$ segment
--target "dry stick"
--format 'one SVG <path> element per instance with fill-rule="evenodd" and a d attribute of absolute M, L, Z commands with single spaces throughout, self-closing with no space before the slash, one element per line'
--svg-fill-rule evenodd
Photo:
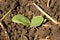
<path fill-rule="evenodd" d="M 37 40 L 38 34 L 37 34 L 34 39 L 35 40 Z"/>
<path fill-rule="evenodd" d="M 37 0 L 38 2 L 40 1 L 38 0 Z"/>
<path fill-rule="evenodd" d="M 10 9 L 0 20 L 0 23 L 11 11 Z"/>
<path fill-rule="evenodd" d="M 6 35 L 6 40 L 10 40 L 9 36 L 7 32 L 2 23 L 2 21 L 9 13 L 10 15 L 10 13 L 13 8 L 9 10 L 0 20 L 0 24 Z M 12 4 L 12 7 L 14 7 L 14 4 L 17 2 L 15 1 L 16 2 Z"/>
<path fill-rule="evenodd" d="M 49 39 L 50 36 L 47 36 L 46 39 L 46 40 L 50 40 Z"/>
<path fill-rule="evenodd" d="M 0 20 L 0 24 L 6 35 L 6 40 L 10 40 L 9 36 L 7 32 L 2 23 L 1 23 L 4 18 L 9 14 L 10 14 L 11 10 L 15 9 L 14 8 L 10 9 Z M 12 5 L 12 7 L 14 7 L 14 4 L 17 2 L 15 1 Z"/>
<path fill-rule="evenodd" d="M 60 25 L 60 22 L 58 22 L 51 17 L 45 12 L 38 6 L 34 3 L 33 2 L 34 7 L 35 5 L 37 9 L 43 13 L 41 14 L 43 14 L 53 22 L 56 24 Z"/>
<path fill-rule="evenodd" d="M 12 7 L 4 16 L 0 19 L 0 23 L 9 13 L 10 15 L 10 13 L 15 7 L 14 6 L 16 2 L 16 1 L 12 4 L 11 8 Z M 13 7 L 14 7 L 14 8 L 13 9 Z"/>
<path fill-rule="evenodd" d="M 3 0 L 0 0 L 1 1 Z"/>
<path fill-rule="evenodd" d="M 6 31 L 6 30 L 3 25 L 1 21 L 0 24 L 5 34 L 6 38 L 6 40 L 10 40 L 7 32 Z"/>
<path fill-rule="evenodd" d="M 6 40 L 9 40 L 9 37 L 7 32 L 2 23 L 2 21 L 11 11 L 10 9 L 0 20 L 0 24 L 5 34 L 6 38 Z"/>
<path fill-rule="evenodd" d="M 0 19 L 0 23 L 9 13 L 10 15 L 10 13 L 15 7 L 14 6 L 16 2 L 16 1 L 12 4 L 11 8 L 12 7 L 4 16 Z M 14 8 L 13 9 L 13 7 L 14 7 Z"/>
<path fill-rule="evenodd" d="M 47 7 L 49 7 L 49 4 L 51 0 L 47 0 Z"/>
<path fill-rule="evenodd" d="M 54 5 L 56 1 L 57 0 L 52 0 L 50 6 L 50 7 L 54 6 Z"/>

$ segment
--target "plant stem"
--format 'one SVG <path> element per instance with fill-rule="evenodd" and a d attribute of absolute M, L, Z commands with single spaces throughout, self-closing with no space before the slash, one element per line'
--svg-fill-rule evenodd
<path fill-rule="evenodd" d="M 7 32 L 2 23 L 1 21 L 0 24 L 2 28 L 3 32 L 4 31 L 6 38 L 6 40 L 10 40 Z"/>
<path fill-rule="evenodd" d="M 42 14 L 43 14 L 53 22 L 56 24 L 60 25 L 60 22 L 58 22 L 51 17 L 45 12 L 38 6 L 34 3 L 33 4 L 38 10 L 42 12 Z"/>

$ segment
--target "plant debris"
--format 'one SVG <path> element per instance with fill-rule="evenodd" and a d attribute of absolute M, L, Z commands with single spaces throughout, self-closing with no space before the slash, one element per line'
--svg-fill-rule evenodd
<path fill-rule="evenodd" d="M 43 14 L 53 22 L 58 25 L 60 25 L 60 22 L 58 22 L 51 17 L 45 12 L 38 6 L 34 3 L 33 4 L 38 10 L 42 12 L 42 14 Z"/>

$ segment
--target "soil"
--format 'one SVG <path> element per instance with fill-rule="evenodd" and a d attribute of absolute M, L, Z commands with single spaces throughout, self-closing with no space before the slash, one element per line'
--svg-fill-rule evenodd
<path fill-rule="evenodd" d="M 6 16 L 2 22 L 3 23 L 6 30 L 10 39 L 11 40 L 47 40 L 45 39 L 50 40 L 60 40 L 60 27 L 55 24 L 52 22 L 39 11 L 32 3 L 34 2 L 35 3 L 39 6 L 53 18 L 58 21 L 60 22 L 60 0 L 52 0 L 50 3 L 50 7 L 48 7 L 46 6 L 47 2 L 47 0 L 1 0 L 0 3 L 0 19 L 11 9 L 12 9 L 11 14 L 10 13 L 7 17 Z M 40 15 L 47 19 L 48 21 L 40 26 L 36 28 L 30 28 L 20 24 L 13 23 L 11 20 L 14 15 L 18 15 L 16 14 L 21 14 L 27 17 L 31 20 L 32 17 L 38 15 Z M 0 40 L 6 40 L 6 38 L 2 28 L 1 27 L 0 25 Z"/>

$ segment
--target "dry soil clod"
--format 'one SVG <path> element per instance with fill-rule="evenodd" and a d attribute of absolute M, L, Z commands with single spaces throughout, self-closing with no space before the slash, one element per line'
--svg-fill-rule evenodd
<path fill-rule="evenodd" d="M 60 25 L 60 22 L 58 22 L 51 17 L 45 12 L 38 6 L 34 3 L 33 4 L 38 10 L 42 12 L 42 14 L 43 14 L 53 22 L 58 25 Z"/>

